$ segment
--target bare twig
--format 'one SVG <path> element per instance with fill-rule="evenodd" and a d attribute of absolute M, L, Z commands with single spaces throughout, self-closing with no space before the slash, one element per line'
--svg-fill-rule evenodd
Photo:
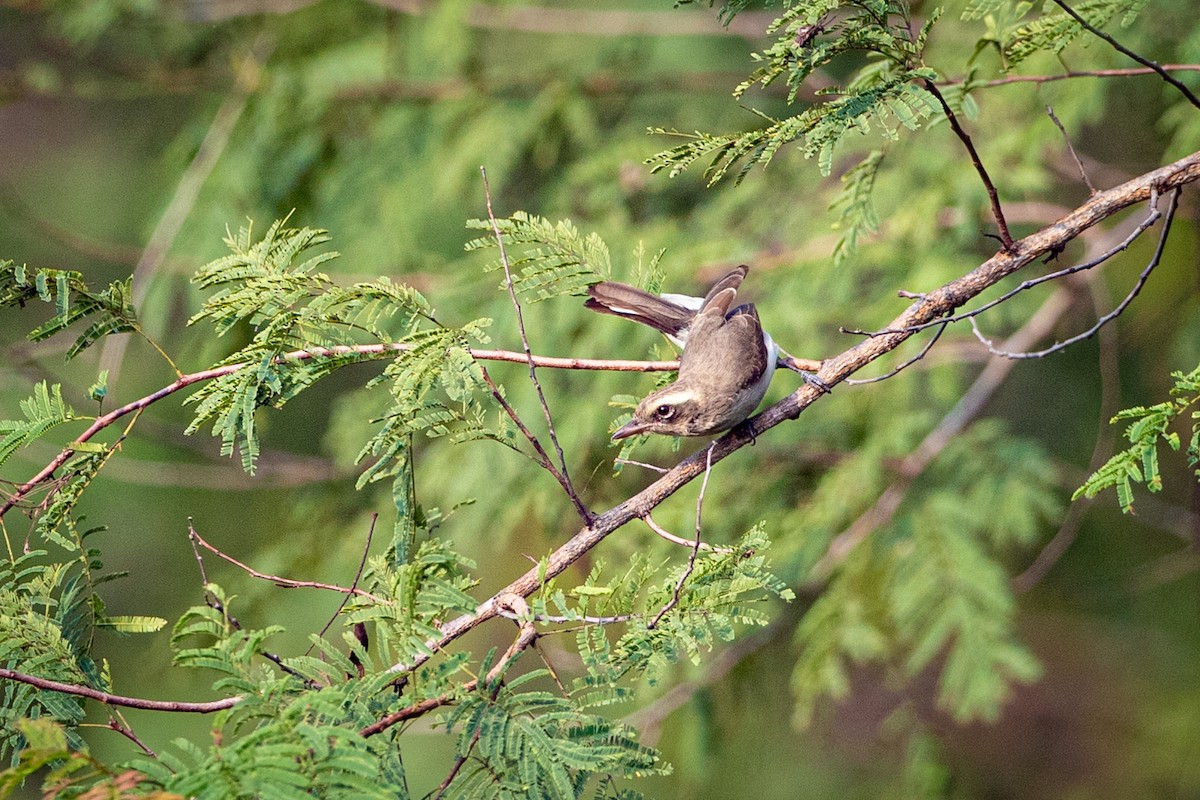
<path fill-rule="evenodd" d="M 933 81 L 926 79 L 922 84 L 937 99 L 955 134 L 962 142 L 988 194 L 993 216 L 998 228 L 1000 241 L 1005 252 L 1011 252 L 1014 243 L 1007 225 L 996 188 L 983 164 L 979 155 L 969 135 L 961 125 L 957 117 Z"/>
<path fill-rule="evenodd" d="M 1090 194 L 1093 195 L 1098 191 L 1092 183 L 1074 147 L 1072 142 L 1063 125 L 1056 115 L 1052 107 L 1047 104 L 1046 109 L 1047 113 L 1053 123 L 1058 129 L 1062 135 L 1069 153 L 1078 168 L 1081 177 L 1088 189 Z"/>
<path fill-rule="evenodd" d="M 940 338 L 947 326 L 952 320 L 948 319 L 942 321 L 938 330 L 926 343 L 918 353 L 886 373 L 881 375 L 863 379 L 847 379 L 843 382 L 852 385 L 858 385 L 878 382 L 893 377 L 901 371 L 925 357 L 932 347 Z"/>
<path fill-rule="evenodd" d="M 1107 249 L 1102 253 L 1079 264 L 1025 281 L 993 300 L 965 312 L 909 327 L 908 331 L 915 332 L 936 326 L 957 322 L 974 317 L 1010 299 L 1020 293 L 1043 283 L 1069 276 L 1082 271 L 1092 269 L 1124 251 L 1144 232 L 1155 224 L 1162 215 L 1157 206 L 1156 197 L 1152 197 L 1147 216 L 1120 242 Z M 885 329 L 874 331 L 842 328 L 842 332 L 873 337 L 898 332 L 893 330 Z"/>
<path fill-rule="evenodd" d="M 145 710 L 205 714 L 226 709 L 232 707 L 241 701 L 240 695 L 215 701 L 198 703 L 192 702 L 150 700 L 111 694 L 88 687 L 51 680 L 5 668 L 0 668 L 0 678 L 25 683 L 40 689 L 93 699 L 107 705 L 120 706 Z"/>
<path fill-rule="evenodd" d="M 481 165 L 480 169 L 484 187 L 487 213 L 497 243 L 501 265 L 504 271 L 507 290 L 514 308 L 521 341 L 529 368 L 530 380 L 534 388 L 546 422 L 548 433 L 557 456 L 559 472 L 556 476 L 585 523 L 589 523 L 594 516 L 582 501 L 574 487 L 570 477 L 563 450 L 558 440 L 550 411 L 536 371 L 536 366 L 523 321 L 523 311 L 517 296 L 503 237 L 493 211 L 490 186 L 485 169 Z M 510 405 L 506 410 L 512 411 Z"/>
<path fill-rule="evenodd" d="M 656 534 L 662 538 L 672 543 L 692 548 L 697 547 L 695 540 L 689 540 L 675 535 L 669 532 L 656 523 L 652 517 L 648 512 L 642 519 L 649 528 Z M 698 546 L 700 549 L 724 553 L 733 552 L 733 548 L 723 547 L 718 547 L 701 541 Z"/>
<path fill-rule="evenodd" d="M 1165 81 L 1180 91 L 1192 105 L 1200 109 L 1200 98 L 1193 94 L 1186 85 L 1169 74 L 1162 66 L 1151 60 L 1143 57 L 1122 45 L 1112 36 L 1092 25 L 1063 0 L 1052 0 L 1079 24 L 1094 35 L 1106 42 L 1118 51 L 1155 72 Z"/>
<path fill-rule="evenodd" d="M 339 605 L 322 628 L 317 634 L 318 638 L 323 638 L 347 604 L 352 596 L 356 595 L 372 597 L 374 596 L 356 589 L 364 571 L 366 562 L 368 558 L 378 517 L 378 512 L 372 514 L 371 520 L 361 558 L 353 580 Z M 307 656 L 316 645 L 314 641 L 305 652 Z"/>
<path fill-rule="evenodd" d="M 990 340 L 983 336 L 978 327 L 975 318 L 971 318 L 973 332 L 992 354 L 1002 356 L 1009 359 L 1024 359 L 1041 358 L 1064 349 L 1071 345 L 1092 337 L 1104 326 L 1119 316 L 1136 297 L 1161 259 L 1171 229 L 1180 189 L 1173 190 L 1158 244 L 1150 261 L 1140 274 L 1137 282 L 1120 304 L 1107 314 L 1103 315 L 1093 326 L 1086 331 L 1039 351 L 1031 352 L 1015 352 L 996 348 Z"/>
<path fill-rule="evenodd" d="M 169 385 L 98 417 L 72 444 L 85 443 L 119 419 L 144 408 L 193 384 L 215 379 L 248 367 L 247 362 L 223 366 L 184 375 Z M 634 371 L 669 371 L 678 369 L 678 362 L 644 362 L 621 360 L 599 360 L 538 357 L 533 358 L 539 366 L 567 369 Z M 411 345 L 403 343 L 341 346 L 292 351 L 281 356 L 276 362 L 328 357 L 360 356 L 364 358 L 385 357 L 411 349 Z M 0 518 L 17 505 L 75 454 L 75 447 L 69 446 L 64 449 L 30 480 L 19 486 L 0 506 Z M 528 358 L 523 354 L 500 350 L 482 350 L 470 349 L 470 354 L 477 359 L 525 363 Z"/>
<path fill-rule="evenodd" d="M 823 583 L 854 549 L 872 533 L 890 522 L 914 481 L 948 445 L 979 413 L 1013 368 L 1014 362 L 1001 359 L 991 360 L 955 406 L 942 420 L 895 469 L 896 479 L 881 494 L 874 503 L 830 543 L 825 553 L 810 572 L 809 584 L 813 586 Z M 1011 337 L 1006 344 L 1025 346 L 1037 341 L 1049 333 L 1070 304 L 1070 293 L 1065 289 L 1059 289 L 1050 296 L 1024 326 Z"/>
<path fill-rule="evenodd" d="M 1079 71 L 1071 71 L 1050 75 L 1017 75 L 971 83 L 971 88 L 990 88 L 1021 83 L 1033 83 L 1038 84 L 1078 78 L 1109 78 L 1159 75 L 1158 71 L 1151 67 L 1138 68 L 1106 69 Z M 1167 64 L 1160 67 L 1167 71 L 1200 72 L 1200 64 Z M 965 78 L 941 81 L 943 86 L 961 85 L 967 82 Z"/>
<path fill-rule="evenodd" d="M 115 708 L 110 711 L 113 715 L 105 727 L 119 733 L 127 738 L 135 744 L 145 754 L 153 758 L 157 758 L 157 754 L 138 737 L 131 727 L 123 717 Z"/>
<path fill-rule="evenodd" d="M 1088 469 L 1089 474 L 1095 472 L 1110 456 L 1114 448 L 1115 430 L 1108 422 L 1120 406 L 1119 361 L 1117 354 L 1117 326 L 1106 326 L 1099 333 L 1098 369 L 1101 382 L 1100 390 L 1099 429 Z M 1041 582 L 1074 541 L 1079 531 L 1086 512 L 1092 501 L 1082 499 L 1070 504 L 1057 532 L 1046 544 L 1027 568 L 1010 581 L 1016 592 L 1027 592 Z M 1099 314 L 1102 304 L 1107 302 L 1103 272 L 1089 273 L 1089 286 L 1093 306 Z"/>
<path fill-rule="evenodd" d="M 203 539 L 195 530 L 189 517 L 188 536 L 191 541 L 241 569 L 251 576 L 259 579 L 266 580 L 282 588 L 310 588 L 327 590 L 337 592 L 349 596 L 362 596 L 379 603 L 389 603 L 385 600 L 355 586 L 345 587 L 312 581 L 298 581 L 262 573 L 223 552 Z M 202 575 L 206 583 L 208 579 Z M 197 552 L 197 560 L 200 560 Z M 201 570 L 203 566 L 201 561 Z"/>
<path fill-rule="evenodd" d="M 619 464 L 627 464 L 642 467 L 661 474 L 668 473 L 669 469 L 655 465 L 630 459 L 617 458 L 614 461 Z"/>
<path fill-rule="evenodd" d="M 704 475 L 696 505 L 695 528 L 695 534 L 686 568 L 680 575 L 676 583 L 670 601 L 663 606 L 651 622 L 647 624 L 647 629 L 654 629 L 666 614 L 680 603 L 683 586 L 693 572 L 698 553 L 701 548 L 702 508 L 705 494 L 711 472 L 712 460 L 712 453 L 716 443 L 715 442 L 708 447 Z"/>

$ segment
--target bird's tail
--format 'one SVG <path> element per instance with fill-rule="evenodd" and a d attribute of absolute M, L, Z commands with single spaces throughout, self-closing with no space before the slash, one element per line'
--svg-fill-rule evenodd
<path fill-rule="evenodd" d="M 695 311 L 676 304 L 623 283 L 605 281 L 589 287 L 589 297 L 585 302 L 586 307 L 599 312 L 611 314 L 645 324 L 672 337 L 689 326 Z"/>

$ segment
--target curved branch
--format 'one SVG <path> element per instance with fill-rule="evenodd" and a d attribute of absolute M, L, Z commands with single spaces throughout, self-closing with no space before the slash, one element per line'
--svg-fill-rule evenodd
<path fill-rule="evenodd" d="M 198 702 L 161 701 L 115 695 L 84 686 L 71 684 L 42 678 L 5 668 L 0 668 L 0 678 L 21 682 L 41 689 L 93 699 L 105 704 L 147 710 L 192 713 L 210 713 L 232 707 L 243 700 L 240 696 L 236 696 L 208 702 Z"/>

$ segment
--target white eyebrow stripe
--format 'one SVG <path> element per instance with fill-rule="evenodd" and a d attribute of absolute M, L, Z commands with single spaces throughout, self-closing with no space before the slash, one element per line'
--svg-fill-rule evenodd
<path fill-rule="evenodd" d="M 695 391 L 691 389 L 684 389 L 663 395 L 656 398 L 657 405 L 670 405 L 675 406 L 683 404 L 695 398 Z"/>

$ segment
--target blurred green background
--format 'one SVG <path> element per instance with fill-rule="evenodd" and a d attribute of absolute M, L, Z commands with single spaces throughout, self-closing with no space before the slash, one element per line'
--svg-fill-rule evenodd
<path fill-rule="evenodd" d="M 839 174 L 880 143 L 878 131 L 846 144 L 827 179 L 793 147 L 743 181 L 707 188 L 702 171 L 652 175 L 642 161 L 676 141 L 647 133 L 648 127 L 726 132 L 760 124 L 750 108 L 782 116 L 786 97 L 776 88 L 734 100 L 729 93 L 750 71 L 772 13 L 756 5 L 723 30 L 712 8 L 640 0 L 531 6 L 476 2 L 248 0 L 22 0 L 0 4 L 0 256 L 33 266 L 78 269 L 97 285 L 134 272 L 143 323 L 185 372 L 203 368 L 237 346 L 183 325 L 201 302 L 190 273 L 225 252 L 222 237 L 251 220 L 259 233 L 288 212 L 293 224 L 329 229 L 341 258 L 326 267 L 342 283 L 387 274 L 419 288 L 449 324 L 491 315 L 495 347 L 520 349 L 511 308 L 481 256 L 464 254 L 465 220 L 486 216 L 479 166 L 486 166 L 499 216 L 521 209 L 603 236 L 620 280 L 662 248 L 668 290 L 697 290 L 735 263 L 753 265 L 746 288 L 776 340 L 797 356 L 827 357 L 855 343 L 838 328 L 878 328 L 905 307 L 896 290 L 924 291 L 971 269 L 995 250 L 979 180 L 945 125 L 891 144 L 875 197 L 882 230 L 837 267 L 831 261 Z M 1042 679 L 1016 689 L 997 722 L 958 723 L 935 707 L 937 671 L 901 685 L 885 667 L 856 668 L 848 697 L 819 703 L 811 726 L 796 725 L 793 712 L 794 629 L 814 595 L 777 610 L 774 625 L 675 675 L 686 689 L 675 709 L 671 686 L 644 687 L 633 717 L 676 770 L 641 786 L 653 796 L 795 798 L 914 796 L 929 788 L 959 798 L 1200 797 L 1199 493 L 1177 454 L 1161 495 L 1139 498 L 1137 517 L 1121 516 L 1111 495 L 1086 506 L 1065 555 L 1019 599 L 1018 632 L 1042 663 Z M 188 517 L 208 540 L 266 573 L 344 584 L 355 572 L 374 512 L 390 527 L 386 491 L 354 491 L 354 458 L 383 399 L 362 389 L 379 366 L 349 367 L 262 421 L 265 445 L 258 475 L 247 478 L 208 435 L 182 436 L 191 414 L 174 397 L 152 407 L 83 505 L 109 569 L 131 572 L 104 591 L 110 612 L 176 617 L 203 596 L 187 533 Z M 952 463 L 919 476 L 914 493 L 954 484 L 955 472 L 1011 468 L 988 452 L 999 441 L 1027 448 L 1029 464 L 1046 467 L 1053 507 L 1019 492 L 990 499 L 1000 510 L 1032 518 L 1037 542 L 1000 548 L 1009 575 L 1019 575 L 1060 530 L 1072 493 L 1116 432 L 1105 423 L 1117 408 L 1164 399 L 1171 369 L 1192 369 L 1200 358 L 1196 200 L 1188 191 L 1163 263 L 1130 311 L 1103 335 L 1046 360 L 1019 362 L 986 406 L 984 422 Z M 949 332 L 926 359 L 887 382 L 843 388 L 720 465 L 705 501 L 706 538 L 725 541 L 765 518 L 781 576 L 800 591 L 831 539 L 874 502 L 896 465 L 952 407 L 989 357 L 966 329 Z M 1159 80 L 1132 78 L 1018 84 L 979 91 L 970 125 L 1019 235 L 1051 222 L 1088 196 L 1044 107 L 1052 104 L 1098 185 L 1110 186 L 1200 147 L 1200 123 Z M 423 504 L 456 510 L 439 531 L 478 561 L 483 593 L 500 587 L 576 530 L 575 516 L 552 480 L 501 447 L 418 445 L 418 494 Z M 61 382 L 78 410 L 99 369 L 110 369 L 110 409 L 171 381 L 169 368 L 141 341 L 99 346 L 66 364 L 64 343 L 25 344 L 46 309 L 0 316 L 0 416 L 13 416 L 35 380 Z M 645 485 L 651 476 L 631 467 L 614 476 L 607 436 L 611 395 L 648 392 L 650 376 L 550 371 L 541 374 L 572 473 L 591 507 L 603 510 Z M 592 357 L 667 357 L 654 335 L 561 298 L 525 308 L 534 352 Z M 208 698 L 207 678 L 171 668 L 167 633 L 100 639 L 120 693 L 179 700 Z M 207 559 L 210 576 L 239 595 L 249 624 L 285 623 L 279 649 L 300 648 L 334 611 L 339 598 L 279 589 Z M 1162 63 L 1200 62 L 1194 0 L 1153 0 L 1122 40 Z M 1123 298 L 1154 246 L 1144 238 L 1090 282 L 1073 283 L 1072 302 L 1052 334 L 1065 339 Z M 930 61 L 948 77 L 960 77 L 985 24 L 957 22 L 960 6 L 950 3 Z M 437 786 L 452 759 L 452 741 L 429 726 L 410 736 L 405 762 L 415 785 Z M 207 720 L 129 713 L 130 722 L 148 743 L 209 736 Z M 981 323 L 994 336 L 1018 329 L 1051 290 L 1005 304 Z M 1062 62 L 1079 70 L 1129 66 L 1118 54 L 1095 44 L 1068 48 Z M 491 369 L 529 420 L 540 418 L 521 366 Z M 665 528 L 689 531 L 698 486 L 688 487 L 655 514 Z M 632 526 L 607 540 L 597 555 L 612 559 L 663 543 Z M 0 479 L 22 482 L 54 454 L 34 446 L 6 463 Z M 98 729 L 87 740 L 103 758 L 133 754 L 130 742 Z M 668 465 L 699 445 L 653 442 L 638 457 Z M 1027 75 L 1063 70 L 1049 55 L 1023 66 Z M 571 656 L 550 638 L 544 646 L 569 674 Z M 980 77 L 1000 76 L 1001 63 L 984 53 Z M 795 375 L 781 374 L 770 398 L 795 389 Z M 836 83 L 855 65 L 833 65 L 826 77 Z M 916 352 L 912 343 L 873 374 Z"/>

